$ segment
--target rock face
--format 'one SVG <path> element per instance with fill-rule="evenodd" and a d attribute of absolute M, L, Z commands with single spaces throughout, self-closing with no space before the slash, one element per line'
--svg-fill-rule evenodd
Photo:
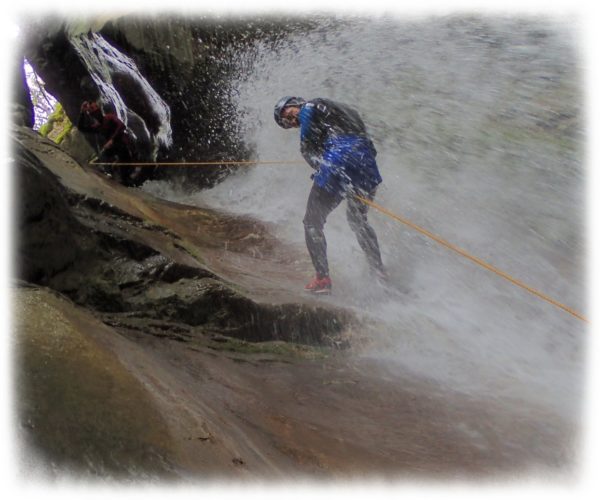
<path fill-rule="evenodd" d="M 17 332 L 15 350 L 16 362 L 15 381 L 18 388 L 17 408 L 22 426 L 22 437 L 28 445 L 27 453 L 42 455 L 44 464 L 55 464 L 44 472 L 54 478 L 68 471 L 73 474 L 102 478 L 126 479 L 132 477 L 155 476 L 167 478 L 176 476 L 172 462 L 173 444 L 167 425 L 143 385 L 125 367 L 105 342 L 111 332 L 99 322 L 49 290 L 26 287 L 15 290 L 15 316 Z"/>
<path fill-rule="evenodd" d="M 311 20 L 275 19 L 234 20 L 171 18 L 162 22 L 156 19 L 125 16 L 94 23 L 79 23 L 45 19 L 31 22 L 25 30 L 24 54 L 46 83 L 48 89 L 62 103 L 69 118 L 76 124 L 81 102 L 85 100 L 101 99 L 115 108 L 138 138 L 138 156 L 143 160 L 153 158 L 174 161 L 231 160 L 245 159 L 252 155 L 252 149 L 241 137 L 233 96 L 232 79 L 251 65 L 253 56 L 252 42 L 259 39 L 266 39 L 274 43 L 292 30 L 306 30 L 311 28 Z M 191 177 L 197 185 L 210 185 L 223 176 L 223 171 L 170 169 L 160 175 Z"/>
<path fill-rule="evenodd" d="M 19 160 L 19 166 L 16 172 L 16 191 L 21 194 L 18 200 L 19 205 L 17 224 L 18 246 L 19 250 L 17 263 L 18 276 L 28 282 L 46 284 L 58 273 L 84 258 L 86 247 L 90 248 L 90 236 L 72 215 L 67 200 L 67 193 L 57 180 L 30 151 L 17 143 L 15 147 L 16 156 Z M 65 241 L 67 235 L 69 240 Z"/>
<path fill-rule="evenodd" d="M 259 232 L 258 245 L 271 245 L 266 229 L 253 221 L 237 221 L 238 234 L 232 233 L 232 220 L 213 212 L 170 204 L 174 219 L 181 221 L 185 211 L 187 225 L 195 228 L 194 240 L 188 240 L 186 234 L 177 234 L 177 224 L 158 225 L 152 214 L 166 214 L 161 201 L 137 191 L 115 191 L 103 178 L 83 170 L 77 163 L 54 146 L 25 129 L 20 129 L 15 147 L 17 189 L 19 193 L 17 266 L 19 279 L 48 287 L 68 296 L 78 304 L 102 313 L 120 314 L 208 328 L 217 333 L 252 341 L 283 340 L 317 344 L 330 342 L 341 334 L 347 319 L 343 312 L 311 305 L 282 303 L 254 299 L 240 289 L 229 284 L 206 264 L 208 245 L 210 252 L 225 247 L 232 249 L 229 253 L 252 253 L 252 245 L 235 244 L 251 233 Z M 156 206 L 149 211 L 145 198 Z M 264 256 L 267 246 L 259 253 Z"/>
<path fill-rule="evenodd" d="M 25 127 L 13 128 L 13 168 L 16 194 L 16 276 L 25 286 L 16 290 L 18 407 L 24 441 L 44 463 L 54 464 L 48 474 L 71 473 L 114 478 L 173 477 L 181 466 L 181 459 L 172 459 L 174 446 L 161 413 L 154 408 L 153 399 L 120 361 L 122 350 L 103 346 L 118 332 L 200 345 L 247 350 L 245 342 L 284 341 L 324 346 L 344 346 L 343 332 L 353 317 L 343 310 L 297 299 L 270 283 L 266 289 L 251 288 L 265 276 L 252 255 L 271 255 L 275 274 L 285 272 L 299 255 L 282 245 L 283 254 L 277 258 L 277 243 L 257 221 L 233 218 L 225 214 L 164 202 L 140 191 L 125 188 L 94 171 L 85 169 L 53 143 Z M 248 262 L 250 280 L 237 279 L 239 262 Z"/>

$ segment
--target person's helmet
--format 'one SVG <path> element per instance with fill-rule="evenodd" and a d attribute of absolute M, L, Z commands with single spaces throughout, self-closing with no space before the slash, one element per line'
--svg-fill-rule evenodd
<path fill-rule="evenodd" d="M 276 122 L 280 127 L 285 128 L 292 128 L 289 124 L 282 119 L 281 114 L 283 110 L 287 107 L 292 106 L 302 106 L 306 104 L 306 100 L 301 97 L 284 96 L 280 99 L 275 106 L 274 111 L 274 118 Z"/>

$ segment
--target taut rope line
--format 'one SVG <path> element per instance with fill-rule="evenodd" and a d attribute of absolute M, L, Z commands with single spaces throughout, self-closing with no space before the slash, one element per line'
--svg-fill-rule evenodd
<path fill-rule="evenodd" d="M 236 165 L 279 164 L 299 164 L 304 162 L 299 160 L 277 161 L 216 161 L 194 162 L 123 162 L 125 163 L 97 162 L 93 160 L 88 164 L 103 166 L 139 166 L 143 167 L 170 166 L 206 166 L 229 165 Z"/>
<path fill-rule="evenodd" d="M 580 320 L 587 322 L 589 321 L 582 315 L 565 305 L 559 302 L 531 287 L 480 259 L 415 224 L 397 215 L 383 207 L 367 199 L 360 196 L 355 196 L 355 198 L 393 219 L 398 221 L 408 226 L 435 241 L 441 245 L 449 249 L 470 260 L 480 266 L 494 273 L 510 282 L 547 302 L 565 311 Z"/>

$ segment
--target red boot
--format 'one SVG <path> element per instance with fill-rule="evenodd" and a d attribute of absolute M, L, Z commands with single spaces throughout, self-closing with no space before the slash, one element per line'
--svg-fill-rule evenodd
<path fill-rule="evenodd" d="M 330 294 L 332 287 L 332 282 L 329 276 L 321 277 L 317 274 L 315 278 L 309 283 L 305 286 L 304 290 L 311 293 L 316 294 Z"/>

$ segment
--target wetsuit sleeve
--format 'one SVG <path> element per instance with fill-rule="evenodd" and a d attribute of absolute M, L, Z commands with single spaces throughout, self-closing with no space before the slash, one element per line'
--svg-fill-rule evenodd
<path fill-rule="evenodd" d="M 113 134 L 108 138 L 106 142 L 113 141 L 121 136 L 124 132 L 126 127 L 124 123 L 118 118 L 113 114 L 105 116 L 111 123 L 114 128 Z"/>
<path fill-rule="evenodd" d="M 315 170 L 319 168 L 322 153 L 322 149 L 315 140 L 315 127 L 314 118 L 315 108 L 311 106 L 304 106 L 300 112 L 299 116 L 300 126 L 301 124 L 300 132 L 301 144 L 300 149 L 303 157 L 311 167 Z"/>

